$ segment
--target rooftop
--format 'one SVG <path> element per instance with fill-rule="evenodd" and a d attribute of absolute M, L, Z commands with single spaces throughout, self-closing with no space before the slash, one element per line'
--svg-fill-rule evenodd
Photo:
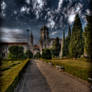
<path fill-rule="evenodd" d="M 23 42 L 0 42 L 0 45 L 27 45 L 29 43 Z"/>

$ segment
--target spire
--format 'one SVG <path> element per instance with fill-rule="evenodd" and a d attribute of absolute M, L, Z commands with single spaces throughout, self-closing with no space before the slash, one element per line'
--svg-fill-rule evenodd
<path fill-rule="evenodd" d="M 33 37 L 32 30 L 30 36 L 31 46 L 33 46 Z"/>
<path fill-rule="evenodd" d="M 32 30 L 31 32 L 31 37 L 33 37 Z"/>

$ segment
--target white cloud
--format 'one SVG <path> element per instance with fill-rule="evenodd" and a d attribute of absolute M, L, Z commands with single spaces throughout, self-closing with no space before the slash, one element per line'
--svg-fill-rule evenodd
<path fill-rule="evenodd" d="M 20 11 L 23 12 L 25 12 L 27 9 L 28 8 L 23 6 Z"/>
<path fill-rule="evenodd" d="M 24 1 L 28 4 L 30 4 L 30 0 L 26 0 Z"/>
<path fill-rule="evenodd" d="M 75 14 L 71 14 L 73 15 L 70 15 L 68 19 L 69 23 L 72 23 L 75 19 Z"/>
<path fill-rule="evenodd" d="M 41 8 L 45 5 L 44 4 L 43 0 L 37 0 L 37 1 L 40 9 Z"/>
<path fill-rule="evenodd" d="M 43 0 L 34 0 L 33 3 L 33 8 L 36 9 L 42 9 L 45 3 Z"/>
<path fill-rule="evenodd" d="M 0 33 L 7 33 L 5 34 L 10 33 L 22 33 L 22 30 L 18 29 L 14 29 L 4 28 L 0 28 L 1 32 L 0 30 Z"/>
<path fill-rule="evenodd" d="M 20 10 L 21 13 L 25 13 L 26 12 L 28 14 L 30 10 L 30 8 L 28 8 L 25 6 L 23 6 Z"/>
<path fill-rule="evenodd" d="M 79 5 L 76 9 L 76 12 L 79 12 L 80 8 Z"/>
<path fill-rule="evenodd" d="M 4 11 L 2 11 L 1 16 L 3 17 L 7 16 L 6 15 Z"/>
<path fill-rule="evenodd" d="M 59 0 L 58 7 L 58 11 L 61 7 L 63 2 L 63 0 Z"/>
<path fill-rule="evenodd" d="M 6 3 L 3 1 L 1 4 L 1 8 L 3 11 L 6 7 Z"/>
<path fill-rule="evenodd" d="M 35 12 L 36 18 L 36 19 L 40 19 L 38 18 L 41 17 L 42 11 L 44 7 L 45 3 L 46 4 L 45 0 L 32 0 L 33 6 L 33 11 Z"/>
<path fill-rule="evenodd" d="M 55 21 L 53 19 L 49 18 L 48 21 L 47 26 L 51 28 L 51 29 L 55 27 Z"/>
<path fill-rule="evenodd" d="M 54 35 L 58 33 L 57 31 L 53 32 L 52 31 L 51 35 Z"/>
<path fill-rule="evenodd" d="M 1 16 L 4 17 L 5 17 L 6 13 L 5 15 L 5 10 L 7 6 L 5 2 L 3 1 L 1 4 Z"/>
<path fill-rule="evenodd" d="M 86 12 L 89 16 L 90 14 L 91 13 L 89 9 L 87 9 Z"/>
<path fill-rule="evenodd" d="M 36 11 L 36 19 L 39 19 L 39 13 L 40 12 Z"/>

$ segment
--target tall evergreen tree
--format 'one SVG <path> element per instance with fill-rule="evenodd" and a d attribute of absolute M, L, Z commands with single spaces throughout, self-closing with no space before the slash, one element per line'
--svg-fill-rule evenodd
<path fill-rule="evenodd" d="M 76 58 L 81 56 L 82 55 L 84 50 L 83 41 L 83 37 L 82 33 L 83 33 L 82 29 L 82 25 L 80 19 L 78 15 L 76 15 L 74 25 L 73 25 L 71 38 L 69 46 L 69 53 L 71 56 Z"/>
<path fill-rule="evenodd" d="M 85 29 L 85 41 L 84 52 L 84 56 L 85 54 L 89 57 L 92 58 L 92 16 L 87 16 L 87 19 L 88 23 L 86 28 Z"/>
<path fill-rule="evenodd" d="M 62 52 L 62 56 L 66 56 L 66 47 L 65 36 L 65 31 L 63 31 L 63 45 Z"/>
<path fill-rule="evenodd" d="M 63 42 L 65 40 L 62 40 L 62 42 L 59 44 L 61 45 L 60 50 L 59 57 L 62 58 L 63 56 Z M 64 37 L 64 32 L 62 30 L 63 35 L 63 39 Z"/>
<path fill-rule="evenodd" d="M 71 35 L 71 29 L 69 25 L 69 27 L 68 34 L 65 40 L 65 44 L 66 48 L 65 47 L 66 52 L 66 56 L 70 55 L 69 54 L 69 47 Z"/>

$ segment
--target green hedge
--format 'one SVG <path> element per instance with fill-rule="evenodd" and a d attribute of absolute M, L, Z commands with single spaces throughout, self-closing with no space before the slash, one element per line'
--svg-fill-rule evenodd
<path fill-rule="evenodd" d="M 28 59 L 26 60 L 25 60 L 19 64 L 15 66 L 10 69 L 6 70 L 2 72 L 2 75 L 1 80 L 2 78 L 1 91 L 0 92 L 13 92 L 14 89 L 16 85 L 22 76 L 21 76 L 28 63 L 29 59 Z"/>

